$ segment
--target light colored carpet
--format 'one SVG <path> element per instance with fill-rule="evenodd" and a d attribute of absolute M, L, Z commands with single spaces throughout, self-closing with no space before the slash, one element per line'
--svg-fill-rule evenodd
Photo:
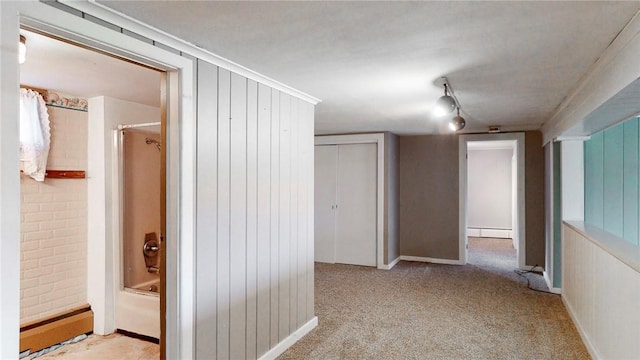
<path fill-rule="evenodd" d="M 442 265 L 402 261 L 389 271 L 346 265 L 316 264 L 316 311 L 319 321 L 319 326 L 280 356 L 280 360 L 291 359 L 590 359 L 588 354 L 558 295 L 536 292 L 526 288 L 526 281 L 514 273 L 515 253 L 509 240 L 487 239 L 470 239 L 470 264 L 465 266 Z M 528 274 L 534 287 L 546 289 L 540 275 Z"/>

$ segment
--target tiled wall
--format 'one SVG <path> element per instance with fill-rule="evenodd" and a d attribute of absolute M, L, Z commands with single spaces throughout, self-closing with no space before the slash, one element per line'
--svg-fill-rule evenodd
<path fill-rule="evenodd" d="M 20 317 L 21 323 L 37 320 L 86 303 L 86 260 L 87 202 L 86 179 L 47 179 L 43 182 L 37 182 L 23 174 L 21 178 L 21 290 Z M 51 127 L 51 147 L 47 168 L 65 170 L 85 170 L 87 165 L 87 113 L 81 111 L 49 107 Z"/>
<path fill-rule="evenodd" d="M 639 149 L 640 137 L 639 126 L 640 118 L 635 118 L 593 135 L 584 145 L 585 183 L 585 222 L 599 227 L 636 245 L 640 245 L 639 229 L 640 229 L 639 207 L 640 181 L 640 154 Z"/>

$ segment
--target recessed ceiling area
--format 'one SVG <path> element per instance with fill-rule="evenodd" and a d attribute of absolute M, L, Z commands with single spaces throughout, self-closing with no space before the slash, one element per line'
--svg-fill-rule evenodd
<path fill-rule="evenodd" d="M 134 18 L 323 100 L 316 108 L 316 134 L 390 131 L 401 134 L 447 133 L 446 119 L 433 118 L 430 108 L 444 90 L 436 85 L 439 78 L 446 75 L 462 107 L 462 116 L 468 121 L 464 132 L 486 132 L 488 125 L 499 125 L 505 131 L 531 129 L 539 129 L 639 9 L 640 2 L 568 2 L 554 1 L 460 2 L 456 1 L 438 2 L 206 2 L 185 1 L 180 3 L 157 1 L 97 1 L 101 4 Z"/>
<path fill-rule="evenodd" d="M 70 95 L 87 98 L 98 96 L 106 96 L 152 106 L 160 107 L 160 96 L 161 72 L 90 50 L 54 39 L 37 33 L 22 29 L 20 33 L 26 37 L 27 52 L 25 63 L 20 65 L 20 80 L 21 84 L 54 91 Z"/>

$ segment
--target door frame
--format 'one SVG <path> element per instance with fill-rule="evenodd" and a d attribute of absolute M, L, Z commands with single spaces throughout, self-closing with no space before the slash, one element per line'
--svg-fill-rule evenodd
<path fill-rule="evenodd" d="M 467 219 L 468 167 L 467 160 L 468 142 L 497 141 L 507 140 L 516 142 L 515 150 L 516 154 L 517 170 L 517 201 L 516 212 L 517 224 L 513 228 L 513 234 L 517 239 L 518 246 L 517 255 L 517 266 L 521 269 L 526 269 L 526 258 L 525 197 L 525 135 L 522 131 L 517 133 L 480 134 L 462 135 L 459 136 L 459 245 L 459 258 L 462 264 L 467 264 L 467 229 L 468 223 Z"/>
<path fill-rule="evenodd" d="M 195 130 L 194 65 L 192 59 L 110 29 L 40 2 L 1 2 L 0 6 L 1 54 L 0 86 L 2 99 L 0 115 L 3 119 L 17 118 L 18 108 L 19 68 L 17 57 L 17 40 L 21 25 L 91 48 L 161 70 L 166 71 L 167 151 L 167 186 L 166 279 L 166 332 L 160 336 L 165 339 L 167 358 L 192 358 L 194 353 L 194 305 L 195 181 Z M 19 258 L 20 236 L 19 219 L 4 214 L 20 214 L 18 153 L 18 124 L 3 120 L 0 125 L 0 148 L 2 189 L 0 193 L 2 216 L 0 223 L 2 242 L 0 246 L 0 270 L 3 294 L 0 304 L 0 316 L 3 320 L 0 326 L 0 358 L 13 358 L 19 342 Z M 104 321 L 112 319 L 114 286 L 112 264 L 113 248 L 105 247 L 98 263 L 89 255 L 88 266 L 96 266 L 103 275 L 96 279 L 89 278 L 88 283 L 95 280 L 104 285 L 96 296 L 102 299 Z M 87 288 L 89 299 L 91 289 L 99 289 L 100 285 Z M 4 296 L 5 292 L 15 296 Z"/>
<path fill-rule="evenodd" d="M 329 145 L 354 144 L 373 143 L 377 145 L 377 173 L 376 226 L 376 267 L 379 269 L 385 269 L 384 264 L 384 197 L 384 152 L 385 148 L 384 141 L 384 133 L 372 133 L 370 134 L 357 134 L 335 135 L 321 135 L 315 136 L 315 145 Z"/>

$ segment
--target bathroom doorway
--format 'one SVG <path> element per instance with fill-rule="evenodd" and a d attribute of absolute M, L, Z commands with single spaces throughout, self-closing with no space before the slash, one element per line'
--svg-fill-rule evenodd
<path fill-rule="evenodd" d="M 22 269 L 41 272 L 41 277 L 31 279 L 22 272 L 21 295 L 21 325 L 32 327 L 51 318 L 72 313 L 79 307 L 90 307 L 93 312 L 93 333 L 103 335 L 122 330 L 161 342 L 163 321 L 161 305 L 166 297 L 162 279 L 165 267 L 162 242 L 165 232 L 166 177 L 164 135 L 166 112 L 166 72 L 94 50 L 70 40 L 28 27 L 24 27 L 19 31 L 27 40 L 29 51 L 26 61 L 20 67 L 20 81 L 26 88 L 38 88 L 49 111 L 51 131 L 51 148 L 47 169 L 48 173 L 84 174 L 82 178 L 52 178 L 48 176 L 40 183 L 23 175 L 21 179 L 23 193 L 21 197 L 23 214 L 21 253 L 23 260 Z M 137 159 L 133 166 L 123 165 L 129 175 L 155 173 L 147 181 L 147 186 L 139 186 L 135 177 L 130 178 L 136 186 L 121 186 L 118 156 L 120 149 L 130 158 Z M 145 219 L 152 219 L 153 227 L 147 240 L 144 236 L 135 250 L 122 241 L 120 234 L 132 232 L 119 228 L 146 227 Z M 122 125 L 130 127 L 130 138 L 142 136 L 142 147 L 112 147 L 111 135 Z M 152 125 L 134 129 L 141 120 L 154 121 Z M 132 187 L 129 195 L 118 190 Z M 148 191 L 143 199 L 136 198 L 142 191 Z M 121 209 L 118 196 L 122 196 L 123 204 Z M 147 207 L 151 212 L 139 214 Z M 143 266 L 138 270 L 135 265 L 141 262 Z M 42 259 L 33 258 L 42 252 Z"/>

